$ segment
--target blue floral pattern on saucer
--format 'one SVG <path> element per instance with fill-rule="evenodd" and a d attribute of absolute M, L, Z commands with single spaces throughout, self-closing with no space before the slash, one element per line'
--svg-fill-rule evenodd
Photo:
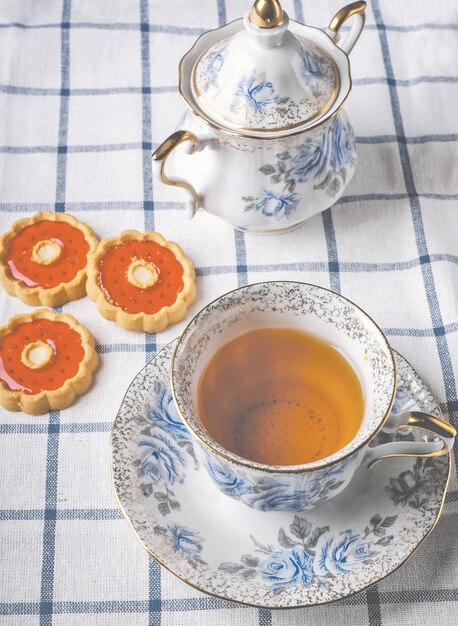
<path fill-rule="evenodd" d="M 390 477 L 389 483 L 386 487 L 387 494 L 397 507 L 410 507 L 416 509 L 420 509 L 427 502 L 427 497 L 434 493 L 436 482 L 441 479 L 438 474 L 437 467 L 432 458 L 417 458 L 412 468 L 402 472 L 396 477 Z"/>
<path fill-rule="evenodd" d="M 169 374 L 174 342 L 163 350 L 137 375 L 126 394 L 114 424 L 111 441 L 113 482 L 121 508 L 144 547 L 172 572 L 199 589 L 222 598 L 264 607 L 287 608 L 316 605 L 344 598 L 380 580 L 400 566 L 426 537 L 437 522 L 445 495 L 450 467 L 450 455 L 428 459 L 394 459 L 381 462 L 372 470 L 360 469 L 343 493 L 307 512 L 277 512 L 261 513 L 240 503 L 242 497 L 257 497 L 260 502 L 275 504 L 278 494 L 275 488 L 266 484 L 255 489 L 242 479 L 217 466 L 206 468 L 196 460 L 193 439 L 182 423 L 174 407 L 169 388 Z M 413 404 L 421 410 L 438 415 L 440 411 L 437 403 L 407 362 L 396 354 L 398 377 L 397 411 L 402 412 Z M 389 441 L 393 434 L 379 433 L 379 441 Z M 214 479 L 224 486 L 224 494 L 213 484 Z M 290 493 L 291 502 L 301 495 Z"/>
<path fill-rule="evenodd" d="M 264 545 L 251 536 L 255 545 L 254 554 L 244 555 L 239 562 L 225 562 L 220 564 L 219 569 L 238 575 L 246 580 L 257 576 L 266 581 L 275 593 L 293 585 L 307 585 L 314 581 L 318 585 L 326 585 L 327 580 L 338 574 L 347 574 L 352 572 L 355 567 L 372 562 L 379 552 L 391 544 L 394 536 L 386 534 L 388 529 L 395 523 L 397 516 L 388 516 L 383 519 L 378 513 L 372 517 L 364 531 L 343 530 L 336 534 L 331 533 L 328 526 L 314 528 L 306 517 L 295 515 L 287 533 L 282 526 L 279 530 L 277 541 L 282 550 L 270 545 Z"/>
<path fill-rule="evenodd" d="M 158 502 L 159 513 L 166 515 L 172 510 L 180 510 L 180 504 L 171 488 L 176 484 L 183 484 L 186 477 L 186 471 L 191 462 L 195 469 L 199 466 L 191 440 L 191 434 L 178 415 L 171 393 L 164 383 L 155 382 L 151 400 L 145 412 L 134 417 L 137 423 L 143 426 L 139 434 L 137 454 L 133 464 L 137 472 L 137 476 L 143 480 L 140 486 L 143 495 L 148 498 L 152 495 Z"/>
<path fill-rule="evenodd" d="M 153 530 L 156 535 L 166 538 L 174 553 L 179 555 L 183 555 L 191 566 L 195 568 L 200 564 L 206 564 L 204 560 L 201 558 L 202 546 L 204 540 L 199 533 L 195 532 L 184 526 L 173 523 L 169 523 L 166 527 L 159 525 L 155 525 Z"/>

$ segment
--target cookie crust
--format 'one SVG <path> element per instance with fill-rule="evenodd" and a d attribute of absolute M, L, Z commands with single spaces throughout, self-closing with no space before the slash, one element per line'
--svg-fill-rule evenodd
<path fill-rule="evenodd" d="M 12 225 L 11 229 L 3 234 L 0 238 L 0 282 L 9 295 L 17 297 L 26 304 L 33 306 L 40 306 L 55 307 L 80 298 L 86 295 L 87 265 L 79 270 L 72 280 L 65 282 L 61 282 L 57 286 L 48 288 L 39 285 L 33 286 L 28 286 L 21 281 L 12 277 L 10 270 L 5 260 L 9 242 L 25 227 L 47 220 L 57 222 L 65 222 L 80 230 L 89 246 L 87 257 L 97 248 L 98 240 L 89 226 L 67 213 L 56 213 L 45 211 L 36 214 L 31 217 L 19 220 Z M 42 260 L 43 265 L 51 266 L 52 262 L 48 263 Z M 32 255 L 37 253 L 34 247 Z"/>
<path fill-rule="evenodd" d="M 195 284 L 195 271 L 192 262 L 187 258 L 179 245 L 173 242 L 166 241 L 162 235 L 154 231 L 144 233 L 134 230 L 126 230 L 116 237 L 109 237 L 102 240 L 99 244 L 96 251 L 90 255 L 88 266 L 87 294 L 97 305 L 99 311 L 104 318 L 115 322 L 124 329 L 131 331 L 158 332 L 164 329 L 169 325 L 181 321 L 184 317 L 188 309 L 194 302 L 196 293 Z M 182 277 L 183 287 L 173 304 L 164 306 L 155 313 L 129 313 L 122 308 L 108 301 L 104 292 L 99 285 L 99 263 L 109 249 L 114 246 L 128 242 L 133 240 L 152 241 L 172 251 L 177 260 L 183 268 L 183 273 Z"/>
<path fill-rule="evenodd" d="M 6 325 L 0 328 L 0 341 L 19 324 L 40 319 L 63 322 L 80 335 L 81 339 L 81 344 L 84 350 L 84 356 L 75 375 L 64 382 L 57 390 L 43 390 L 35 394 L 26 393 L 22 391 L 11 390 L 4 381 L 0 380 L 0 405 L 10 411 L 21 411 L 33 415 L 39 415 L 52 410 L 60 410 L 68 407 L 73 404 L 76 398 L 86 393 L 91 387 L 93 379 L 93 373 L 98 369 L 99 359 L 95 349 L 95 342 L 92 334 L 71 315 L 67 314 L 57 314 L 47 309 L 40 309 L 27 314 L 16 315 L 10 319 Z"/>

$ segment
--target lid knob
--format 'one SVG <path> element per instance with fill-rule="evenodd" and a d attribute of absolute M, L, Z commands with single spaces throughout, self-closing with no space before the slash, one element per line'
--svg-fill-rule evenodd
<path fill-rule="evenodd" d="M 283 24 L 284 20 L 283 10 L 278 0 L 255 0 L 254 4 L 249 15 L 249 21 L 254 25 L 260 28 L 265 28 L 265 29 L 277 27 Z"/>

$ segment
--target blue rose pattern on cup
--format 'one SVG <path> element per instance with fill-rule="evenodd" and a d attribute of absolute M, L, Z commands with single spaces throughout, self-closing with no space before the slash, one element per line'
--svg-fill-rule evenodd
<path fill-rule="evenodd" d="M 396 522 L 397 516 L 388 516 L 383 518 L 377 513 L 370 520 L 364 531 L 354 531 L 350 529 L 336 534 L 329 531 L 329 527 L 315 527 L 304 517 L 296 515 L 287 530 L 281 527 L 278 534 L 278 542 L 282 549 L 264 545 L 251 536 L 255 545 L 254 554 L 243 555 L 239 562 L 224 562 L 219 565 L 219 569 L 247 580 L 258 576 L 269 585 L 272 590 L 277 592 L 293 585 L 308 585 L 312 582 L 325 586 L 328 580 L 338 574 L 348 574 L 361 565 L 371 562 L 381 551 L 392 543 L 394 537 L 386 532 Z"/>
<path fill-rule="evenodd" d="M 356 162 L 355 142 L 352 128 L 348 122 L 344 123 L 341 115 L 337 115 L 321 134 L 299 146 L 295 152 L 288 150 L 275 155 L 275 162 L 265 163 L 258 169 L 270 180 L 270 185 L 266 185 L 257 196 L 245 196 L 241 199 L 246 203 L 244 211 L 257 211 L 269 217 L 288 218 L 293 214 L 300 201 L 300 195 L 294 192 L 298 184 L 313 184 L 313 190 L 323 189 L 332 198 L 339 194 L 352 173 Z"/>
<path fill-rule="evenodd" d="M 282 480 L 270 478 L 261 478 L 258 482 L 254 484 L 249 498 L 244 498 L 242 493 L 241 500 L 258 510 L 267 511 L 277 510 L 298 511 L 307 508 L 307 496 L 306 492 L 297 487 L 296 481 L 290 480 L 286 476 Z"/>
<path fill-rule="evenodd" d="M 198 453 L 203 455 L 205 465 L 211 478 L 223 493 L 243 502 L 254 509 L 264 511 L 299 511 L 310 508 L 328 499 L 331 492 L 339 493 L 348 484 L 351 474 L 346 471 L 360 458 L 357 453 L 350 456 L 339 463 L 308 475 L 299 475 L 292 473 L 285 473 L 280 476 L 266 476 L 262 474 L 247 473 L 222 458 L 217 460 L 204 448 L 199 446 Z"/>
<path fill-rule="evenodd" d="M 245 494 L 252 492 L 251 486 L 242 478 L 227 468 L 213 462 L 210 456 L 207 456 L 206 461 L 206 466 L 211 477 L 218 486 L 222 492 L 233 497 L 237 498 Z"/>

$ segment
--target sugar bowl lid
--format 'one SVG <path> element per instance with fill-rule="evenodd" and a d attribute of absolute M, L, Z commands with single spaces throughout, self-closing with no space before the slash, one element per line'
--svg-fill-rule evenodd
<path fill-rule="evenodd" d="M 182 60 L 180 66 L 180 91 L 184 98 L 198 116 L 217 129 L 234 134 L 268 138 L 293 134 L 318 125 L 330 117 L 342 104 L 351 89 L 350 71 L 348 57 L 324 31 L 291 21 L 278 0 L 256 0 L 250 12 L 244 17 L 216 30 L 204 33 Z"/>

